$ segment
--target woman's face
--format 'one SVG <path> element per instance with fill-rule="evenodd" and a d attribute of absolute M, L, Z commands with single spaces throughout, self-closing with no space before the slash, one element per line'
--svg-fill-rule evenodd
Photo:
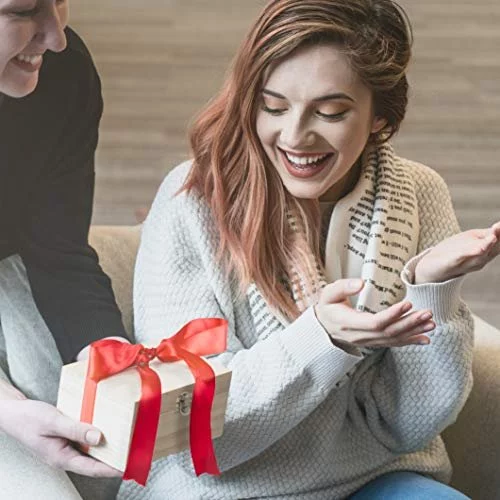
<path fill-rule="evenodd" d="M 256 125 L 258 137 L 272 164 L 279 174 L 286 189 L 296 198 L 334 200 L 339 196 L 334 186 L 344 179 L 361 154 L 371 133 L 381 130 L 385 124 L 384 120 L 374 116 L 372 94 L 351 68 L 345 56 L 333 45 L 320 45 L 300 49 L 272 68 L 263 87 Z"/>
<path fill-rule="evenodd" d="M 22 97 L 28 95 L 37 87 L 39 71 L 43 63 L 43 55 L 48 50 L 59 52 L 66 48 L 66 40 L 64 29 L 67 25 L 68 15 L 68 0 L 0 0 L 0 92 L 13 97 Z"/>

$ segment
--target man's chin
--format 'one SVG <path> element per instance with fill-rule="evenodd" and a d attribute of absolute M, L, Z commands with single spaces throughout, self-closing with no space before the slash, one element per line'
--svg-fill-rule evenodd
<path fill-rule="evenodd" d="M 38 84 L 38 78 L 33 78 L 28 81 L 24 82 L 16 82 L 8 81 L 4 82 L 0 80 L 0 93 L 8 96 L 14 98 L 22 98 L 28 96 L 34 92 Z"/>

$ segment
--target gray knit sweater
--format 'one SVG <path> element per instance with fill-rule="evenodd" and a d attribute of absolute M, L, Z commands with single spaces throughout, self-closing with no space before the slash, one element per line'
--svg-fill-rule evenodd
<path fill-rule="evenodd" d="M 437 325 L 429 346 L 413 346 L 380 350 L 364 358 L 351 355 L 333 345 L 310 307 L 287 328 L 277 322 L 254 286 L 245 297 L 239 296 L 235 285 L 215 263 L 218 236 L 206 204 L 194 195 L 175 195 L 184 180 L 190 165 L 186 162 L 169 174 L 161 187 L 145 225 L 136 267 L 134 294 L 136 334 L 138 342 L 154 343 L 173 333 L 189 320 L 199 317 L 225 317 L 229 322 L 228 351 L 218 358 L 233 370 L 224 435 L 215 441 L 216 456 L 223 475 L 195 477 L 189 453 L 185 452 L 155 461 L 146 489 L 128 481 L 120 490 L 119 499 L 210 500 L 260 498 L 313 500 L 345 498 L 375 477 L 390 471 L 410 470 L 428 474 L 441 481 L 447 481 L 452 470 L 439 432 L 455 420 L 471 389 L 472 325 L 470 314 L 460 299 L 461 278 L 440 284 L 412 285 L 412 274 L 417 258 L 408 263 L 403 273 L 407 296 L 416 309 L 432 308 Z M 457 231 L 458 227 L 447 189 L 442 179 L 430 168 L 403 160 L 412 173 L 417 191 L 420 226 L 418 253 Z"/>

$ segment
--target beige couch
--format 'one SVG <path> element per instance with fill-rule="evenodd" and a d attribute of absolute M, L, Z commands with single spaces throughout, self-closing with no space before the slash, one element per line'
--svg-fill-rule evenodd
<path fill-rule="evenodd" d="M 475 500 L 491 500 L 500 499 L 500 332 L 476 317 L 476 343 L 474 357 L 474 387 L 471 395 L 457 421 L 445 431 L 444 437 L 454 468 L 453 485 Z M 99 255 L 102 266 L 111 277 L 119 306 L 122 312 L 126 328 L 131 334 L 133 321 L 132 312 L 132 282 L 134 263 L 140 237 L 140 227 L 116 226 L 112 227 L 96 226 L 91 229 L 90 241 Z"/>

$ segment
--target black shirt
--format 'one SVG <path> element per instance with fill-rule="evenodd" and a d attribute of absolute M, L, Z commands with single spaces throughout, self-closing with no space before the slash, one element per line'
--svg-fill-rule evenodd
<path fill-rule="evenodd" d="M 116 304 L 109 279 L 99 266 L 97 255 L 88 244 L 88 233 L 92 212 L 94 185 L 94 159 L 98 138 L 98 127 L 102 113 L 102 102 L 100 81 L 90 55 L 81 39 L 72 30 L 66 29 L 68 46 L 62 53 L 45 53 L 38 86 L 28 97 L 16 99 L 0 94 L 0 260 L 18 252 L 23 259 L 36 304 L 53 335 L 64 362 L 72 361 L 85 345 L 107 336 L 125 336 L 120 313 Z"/>

